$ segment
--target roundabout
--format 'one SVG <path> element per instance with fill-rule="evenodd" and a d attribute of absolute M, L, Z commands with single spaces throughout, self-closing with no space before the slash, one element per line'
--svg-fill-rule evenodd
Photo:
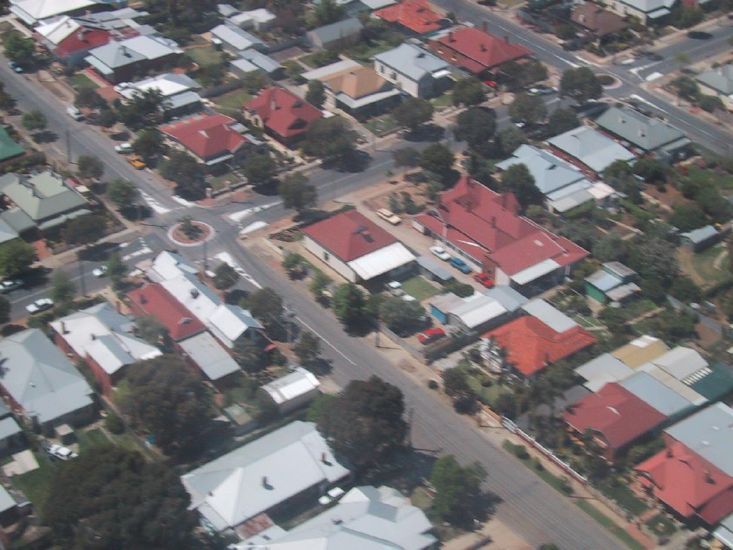
<path fill-rule="evenodd" d="M 180 220 L 167 231 L 168 239 L 176 245 L 183 247 L 192 247 L 200 245 L 212 239 L 215 234 L 214 228 L 209 224 L 186 217 Z"/>

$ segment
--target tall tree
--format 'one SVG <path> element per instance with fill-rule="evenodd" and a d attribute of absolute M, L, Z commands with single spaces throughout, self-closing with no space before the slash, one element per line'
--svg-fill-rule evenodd
<path fill-rule="evenodd" d="M 112 282 L 114 287 L 118 290 L 121 286 L 124 278 L 127 272 L 127 267 L 122 260 L 118 252 L 113 252 L 106 263 L 107 270 L 107 274 Z"/>
<path fill-rule="evenodd" d="M 486 99 L 486 95 L 483 83 L 475 77 L 468 77 L 456 81 L 452 91 L 452 100 L 454 105 L 474 106 L 483 103 Z"/>
<path fill-rule="evenodd" d="M 135 94 L 131 100 L 123 104 L 118 104 L 117 110 L 119 118 L 125 125 L 135 130 L 142 128 L 153 128 L 159 125 L 163 122 L 163 113 L 167 103 L 160 90 L 156 88 L 149 89 Z"/>
<path fill-rule="evenodd" d="M 83 178 L 101 178 L 104 173 L 104 165 L 100 159 L 94 156 L 86 155 L 80 155 L 77 162 L 79 176 Z"/>
<path fill-rule="evenodd" d="M 246 305 L 253 316 L 259 320 L 268 332 L 282 332 L 284 307 L 282 298 L 276 292 L 270 288 L 262 288 L 251 294 L 247 298 Z"/>
<path fill-rule="evenodd" d="M 352 328 L 364 320 L 366 302 L 363 292 L 354 283 L 346 283 L 339 286 L 334 293 L 333 304 L 334 311 L 338 319 L 348 328 Z"/>
<path fill-rule="evenodd" d="M 514 126 L 510 126 L 498 132 L 497 141 L 503 155 L 506 156 L 510 155 L 521 145 L 527 142 L 527 137 L 522 130 Z"/>
<path fill-rule="evenodd" d="M 33 110 L 23 114 L 22 116 L 21 123 L 24 128 L 30 132 L 36 132 L 43 131 L 47 126 L 47 120 L 45 115 L 40 110 Z"/>
<path fill-rule="evenodd" d="M 0 244 L 0 276 L 5 277 L 12 277 L 20 274 L 28 269 L 36 259 L 35 249 L 29 244 L 19 239 L 15 239 L 4 243 Z"/>
<path fill-rule="evenodd" d="M 242 170 L 249 183 L 256 186 L 266 186 L 272 183 L 276 173 L 276 166 L 274 161 L 268 153 L 260 153 L 247 156 L 242 166 Z"/>
<path fill-rule="evenodd" d="M 575 99 L 580 105 L 592 99 L 600 98 L 603 93 L 603 89 L 601 83 L 591 69 L 587 67 L 580 67 L 566 70 L 562 76 L 560 84 L 560 94 Z"/>
<path fill-rule="evenodd" d="M 55 270 L 52 277 L 52 281 L 51 296 L 55 303 L 62 306 L 70 304 L 74 299 L 76 292 L 76 287 L 67 273 L 59 270 Z"/>
<path fill-rule="evenodd" d="M 515 164 L 503 172 L 501 176 L 502 189 L 513 192 L 524 212 L 530 205 L 538 205 L 542 204 L 544 200 L 544 196 L 541 191 L 537 188 L 533 177 L 525 164 Z"/>
<path fill-rule="evenodd" d="M 380 305 L 379 312 L 381 320 L 386 324 L 389 329 L 399 335 L 404 335 L 417 330 L 424 323 L 425 311 L 423 307 L 417 301 L 411 302 L 406 302 L 400 298 L 391 296 L 385 298 Z"/>
<path fill-rule="evenodd" d="M 165 152 L 166 148 L 161 134 L 156 128 L 146 128 L 141 132 L 133 143 L 133 148 L 136 154 L 140 155 L 146 162 L 149 162 Z"/>
<path fill-rule="evenodd" d="M 305 98 L 307 102 L 318 108 L 322 108 L 326 98 L 325 88 L 321 80 L 313 79 L 308 82 L 307 92 Z"/>
<path fill-rule="evenodd" d="M 203 166 L 198 162 L 189 154 L 183 151 L 175 150 L 169 153 L 168 158 L 160 163 L 160 172 L 163 177 L 176 183 L 176 193 L 190 199 L 199 199 L 204 196 L 206 184 L 204 179 L 205 175 Z"/>
<path fill-rule="evenodd" d="M 453 170 L 454 156 L 451 150 L 441 143 L 434 143 L 425 148 L 422 153 L 420 165 L 422 169 L 437 175 L 443 184 L 448 184 L 450 179 L 454 172 Z"/>
<path fill-rule="evenodd" d="M 573 110 L 564 108 L 559 108 L 554 111 L 551 114 L 548 121 L 548 127 L 554 135 L 563 133 L 573 129 L 579 126 L 580 122 L 576 114 Z"/>
<path fill-rule="evenodd" d="M 424 124 L 432 120 L 434 109 L 431 103 L 425 99 L 409 97 L 405 100 L 393 110 L 392 114 L 397 123 L 413 132 L 414 132 Z"/>
<path fill-rule="evenodd" d="M 466 141 L 471 149 L 480 149 L 486 146 L 493 136 L 496 130 L 496 116 L 494 110 L 473 107 L 466 110 L 458 115 L 455 136 L 457 139 Z"/>
<path fill-rule="evenodd" d="M 327 161 L 343 162 L 350 158 L 356 147 L 357 134 L 343 118 L 337 116 L 329 118 L 323 118 L 314 122 L 308 130 L 301 145 L 302 151 L 307 155 L 317 157 Z"/>
<path fill-rule="evenodd" d="M 236 284 L 239 278 L 239 274 L 227 263 L 222 263 L 215 269 L 214 285 L 217 289 L 222 290 L 230 288 Z"/>
<path fill-rule="evenodd" d="M 298 341 L 293 348 L 301 364 L 306 367 L 315 363 L 320 358 L 320 339 L 311 332 L 309 331 L 304 331 L 301 335 Z"/>
<path fill-rule="evenodd" d="M 73 219 L 68 222 L 63 232 L 64 238 L 69 244 L 73 244 L 88 245 L 100 239 L 105 233 L 107 225 L 107 221 L 102 215 L 94 214 L 87 214 Z"/>
<path fill-rule="evenodd" d="M 520 93 L 515 96 L 513 103 L 509 107 L 509 114 L 512 120 L 524 122 L 530 124 L 536 124 L 543 121 L 547 114 L 546 107 L 541 96 L 531 96 L 525 93 Z"/>
<path fill-rule="evenodd" d="M 458 463 L 452 454 L 439 458 L 435 463 L 430 477 L 430 481 L 436 492 L 432 505 L 431 510 L 437 517 L 452 524 L 465 528 L 472 528 L 474 519 L 483 519 L 486 511 L 485 503 L 486 499 L 481 486 L 487 475 L 485 469 L 478 463 L 463 467 Z"/>
<path fill-rule="evenodd" d="M 263 352 L 261 347 L 247 338 L 238 338 L 234 344 L 233 355 L 236 361 L 242 369 L 249 373 L 256 373 L 267 367 L 267 355 Z"/>
<path fill-rule="evenodd" d="M 34 60 L 35 48 L 35 42 L 31 39 L 24 36 L 19 32 L 14 29 L 4 33 L 2 41 L 6 57 L 18 64 L 22 66 L 26 66 L 32 64 Z"/>
<path fill-rule="evenodd" d="M 10 320 L 11 304 L 7 298 L 0 296 L 0 324 L 6 323 Z"/>
<path fill-rule="evenodd" d="M 300 173 L 294 173 L 285 176 L 278 186 L 278 192 L 283 201 L 285 208 L 291 208 L 297 211 L 299 214 L 313 207 L 317 204 L 317 191 L 315 187 L 309 183 L 307 177 Z"/>
<path fill-rule="evenodd" d="M 107 194 L 110 200 L 121 210 L 130 208 L 135 206 L 139 197 L 139 191 L 131 181 L 118 178 L 109 183 L 107 190 Z"/>

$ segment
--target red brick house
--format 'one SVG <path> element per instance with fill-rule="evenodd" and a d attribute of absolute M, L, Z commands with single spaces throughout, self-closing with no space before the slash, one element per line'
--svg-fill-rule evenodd
<path fill-rule="evenodd" d="M 373 12 L 373 16 L 384 21 L 398 25 L 402 28 L 416 34 L 424 34 L 437 31 L 442 28 L 445 17 L 434 9 L 427 0 L 402 0 L 401 2 L 377 10 Z"/>
<path fill-rule="evenodd" d="M 262 128 L 270 135 L 285 145 L 291 146 L 307 132 L 311 124 L 323 116 L 321 111 L 306 101 L 287 90 L 279 87 L 269 87 L 260 91 L 258 95 L 245 104 L 243 110 L 244 117 L 257 126 Z"/>
<path fill-rule="evenodd" d="M 232 159 L 249 141 L 233 127 L 238 122 L 227 116 L 219 114 L 206 114 L 189 117 L 179 121 L 161 126 L 160 130 L 171 140 L 189 153 L 201 163 L 210 166 Z"/>

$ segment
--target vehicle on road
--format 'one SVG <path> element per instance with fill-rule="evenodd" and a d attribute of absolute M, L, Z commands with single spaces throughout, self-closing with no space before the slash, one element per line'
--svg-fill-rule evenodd
<path fill-rule="evenodd" d="M 442 247 L 437 245 L 430 247 L 431 253 L 441 260 L 445 261 L 449 261 L 451 259 L 451 255 Z"/>
<path fill-rule="evenodd" d="M 444 337 L 446 333 L 444 329 L 438 327 L 434 327 L 425 330 L 418 334 L 417 338 L 420 343 L 424 345 L 428 344 L 440 338 Z"/>
<path fill-rule="evenodd" d="M 106 265 L 102 265 L 98 267 L 93 269 L 92 272 L 93 275 L 98 278 L 104 277 L 107 273 L 108 272 L 108 268 Z"/>
<path fill-rule="evenodd" d="M 80 110 L 74 106 L 69 106 L 66 110 L 67 114 L 72 118 L 77 121 L 80 121 L 84 119 L 84 117 Z"/>
<path fill-rule="evenodd" d="M 451 265 L 460 271 L 465 274 L 471 273 L 472 270 L 465 261 L 460 258 L 456 257 L 452 257 L 449 261 Z"/>
<path fill-rule="evenodd" d="M 8 65 L 14 72 L 19 73 L 23 73 L 24 71 L 23 67 L 20 66 L 20 65 L 13 61 L 9 61 Z"/>
<path fill-rule="evenodd" d="M 6 293 L 16 289 L 22 286 L 23 282 L 19 280 L 11 280 L 3 280 L 0 284 L 0 293 Z"/>
<path fill-rule="evenodd" d="M 129 154 L 133 152 L 133 148 L 131 144 L 127 142 L 116 145 L 115 145 L 114 149 L 117 153 L 124 154 Z"/>
<path fill-rule="evenodd" d="M 707 32 L 701 31 L 687 31 L 687 37 L 692 39 L 699 40 L 708 40 L 713 38 L 713 34 Z"/>
<path fill-rule="evenodd" d="M 558 92 L 557 88 L 544 85 L 539 85 L 532 87 L 527 90 L 527 94 L 534 96 L 549 95 L 554 94 Z"/>
<path fill-rule="evenodd" d="M 377 215 L 389 223 L 393 225 L 397 225 L 401 223 L 401 218 L 395 214 L 391 211 L 385 208 L 381 208 L 376 211 Z"/>
<path fill-rule="evenodd" d="M 47 310 L 53 308 L 54 304 L 53 300 L 49 298 L 40 298 L 29 304 L 25 308 L 29 314 L 36 314 Z"/>
<path fill-rule="evenodd" d="M 146 168 L 146 164 L 139 155 L 133 155 L 127 158 L 128 163 L 134 168 L 138 170 L 142 170 L 142 169 Z"/>
<path fill-rule="evenodd" d="M 66 447 L 58 444 L 52 444 L 47 447 L 46 451 L 49 456 L 58 460 L 67 461 L 78 457 L 77 453 Z"/>
<path fill-rule="evenodd" d="M 483 286 L 487 288 L 492 288 L 495 286 L 495 282 L 492 277 L 485 273 L 476 273 L 473 277 L 475 281 L 479 282 Z"/>

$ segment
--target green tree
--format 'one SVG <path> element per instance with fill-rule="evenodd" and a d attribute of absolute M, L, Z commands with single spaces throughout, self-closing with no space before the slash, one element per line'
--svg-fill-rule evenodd
<path fill-rule="evenodd" d="M 149 462 L 139 453 L 119 446 L 99 445 L 55 469 L 48 485 L 48 496 L 43 505 L 45 523 L 53 529 L 54 543 L 61 547 L 100 550 L 111 548 L 152 548 L 173 550 L 198 546 L 193 537 L 193 531 L 196 526 L 195 516 L 188 510 L 189 498 L 175 471 L 161 462 Z"/>
<path fill-rule="evenodd" d="M 174 356 L 167 355 L 133 364 L 128 368 L 126 379 L 129 385 L 129 393 L 121 406 L 132 421 L 133 426 L 146 431 L 155 437 L 155 442 L 166 454 L 175 455 L 193 450 L 200 445 L 201 437 L 208 426 L 211 410 L 211 397 L 206 387 L 182 360 Z"/>
<path fill-rule="evenodd" d="M 16 239 L 0 244 L 0 276 L 4 278 L 9 277 L 13 277 L 22 273 L 28 269 L 36 259 L 35 249 L 29 244 L 19 239 Z"/>
<path fill-rule="evenodd" d="M 204 172 L 202 165 L 198 162 L 189 154 L 183 151 L 172 150 L 166 159 L 161 162 L 159 167 L 160 173 L 163 177 L 176 183 L 176 192 L 183 196 L 194 198 L 199 198 L 203 197 L 205 189 Z"/>
<path fill-rule="evenodd" d="M 93 108 L 100 108 L 107 103 L 97 92 L 95 88 L 87 87 L 81 87 L 76 93 L 74 105 L 78 107 Z"/>
<path fill-rule="evenodd" d="M 642 158 L 637 160 L 633 167 L 633 173 L 641 177 L 646 183 L 661 183 L 666 181 L 669 170 L 669 167 L 665 164 L 658 160 L 650 158 Z"/>
<path fill-rule="evenodd" d="M 653 285 L 667 289 L 678 275 L 679 271 L 674 245 L 662 239 L 655 237 L 643 240 L 630 249 L 628 265 L 636 271 L 642 279 Z"/>
<path fill-rule="evenodd" d="M 304 331 L 301 335 L 297 343 L 294 345 L 293 350 L 303 366 L 307 366 L 315 364 L 320 359 L 320 339 L 312 333 L 308 331 Z"/>
<path fill-rule="evenodd" d="M 413 132 L 420 128 L 424 124 L 432 120 L 434 109 L 431 103 L 425 99 L 410 97 L 405 100 L 393 110 L 392 114 L 397 123 Z"/>
<path fill-rule="evenodd" d="M 617 261 L 625 261 L 628 249 L 626 242 L 616 233 L 609 233 L 595 240 L 592 249 L 593 256 L 602 262 Z"/>
<path fill-rule="evenodd" d="M 119 254 L 115 252 L 111 254 L 106 264 L 107 269 L 107 273 L 115 288 L 120 288 L 123 279 L 127 272 L 127 267 L 122 260 Z"/>
<path fill-rule="evenodd" d="M 476 107 L 472 107 L 464 111 L 458 115 L 455 133 L 456 139 L 466 141 L 471 149 L 479 150 L 483 147 L 485 147 L 494 135 L 496 130 L 496 116 L 493 110 L 485 109 Z"/>
<path fill-rule="evenodd" d="M 463 468 L 451 454 L 442 457 L 436 461 L 431 472 L 430 481 L 436 492 L 432 505 L 431 510 L 435 516 L 454 525 L 466 528 L 472 528 L 474 519 L 484 519 L 486 510 L 485 503 L 486 497 L 480 487 L 488 475 L 480 464 L 476 463 Z"/>
<path fill-rule="evenodd" d="M 321 0 L 315 7 L 313 14 L 315 26 L 325 26 L 339 21 L 345 16 L 344 8 L 334 0 Z"/>
<path fill-rule="evenodd" d="M 24 128 L 30 132 L 39 132 L 44 130 L 47 126 L 47 120 L 45 115 L 40 110 L 33 110 L 22 114 L 21 123 Z"/>
<path fill-rule="evenodd" d="M 587 67 L 580 67 L 566 70 L 562 76 L 560 84 L 560 94 L 572 98 L 581 104 L 593 99 L 601 97 L 603 90 L 601 83 L 591 69 Z"/>
<path fill-rule="evenodd" d="M 7 323 L 10 319 L 11 305 L 8 299 L 4 297 L 0 296 L 0 324 Z"/>
<path fill-rule="evenodd" d="M 467 398 L 475 398 L 475 393 L 470 386 L 465 371 L 461 368 L 455 367 L 444 370 L 442 374 L 444 393 L 453 399 L 454 403 L 459 400 Z"/>
<path fill-rule="evenodd" d="M 326 94 L 324 84 L 318 79 L 309 80 L 305 100 L 319 109 L 321 109 L 326 99 Z"/>
<path fill-rule="evenodd" d="M 273 182 L 276 172 L 276 166 L 271 156 L 267 153 L 261 153 L 247 156 L 242 166 L 242 170 L 249 183 L 258 186 L 267 186 Z"/>
<path fill-rule="evenodd" d="M 333 304 L 334 311 L 338 319 L 348 328 L 352 328 L 356 325 L 364 320 L 366 303 L 364 295 L 360 288 L 353 283 L 346 283 L 339 286 L 334 293 Z"/>
<path fill-rule="evenodd" d="M 688 204 L 681 204 L 674 207 L 673 212 L 669 219 L 669 223 L 684 232 L 699 228 L 708 224 L 708 219 L 705 213 L 701 207 L 693 202 Z"/>
<path fill-rule="evenodd" d="M 282 267 L 286 270 L 288 277 L 292 279 L 303 272 L 304 268 L 304 258 L 300 254 L 296 253 L 288 252 L 282 262 Z"/>
<path fill-rule="evenodd" d="M 139 192 L 133 183 L 127 180 L 117 178 L 111 182 L 109 184 L 107 188 L 107 197 L 121 210 L 130 209 L 136 205 L 139 198 Z"/>
<path fill-rule="evenodd" d="M 106 233 L 107 221 L 102 215 L 94 214 L 88 214 L 77 217 L 67 222 L 63 233 L 65 241 L 70 244 L 88 245 L 98 240 Z"/>
<path fill-rule="evenodd" d="M 483 83 L 478 79 L 474 77 L 466 77 L 455 82 L 452 93 L 452 101 L 455 106 L 474 106 L 483 103 L 486 99 L 486 95 Z"/>
<path fill-rule="evenodd" d="M 677 95 L 689 101 L 696 101 L 700 94 L 700 90 L 697 82 L 688 76 L 683 75 L 673 80 L 669 85 L 676 91 Z"/>
<path fill-rule="evenodd" d="M 134 152 L 137 154 L 147 163 L 164 153 L 166 149 L 161 133 L 156 128 L 145 128 L 138 136 L 136 140 L 132 144 Z"/>
<path fill-rule="evenodd" d="M 572 109 L 558 108 L 550 114 L 547 125 L 554 135 L 563 133 L 573 129 L 579 126 L 580 122 L 576 114 Z"/>
<path fill-rule="evenodd" d="M 144 340 L 150 344 L 157 346 L 163 344 L 168 337 L 168 333 L 165 327 L 155 318 L 151 316 L 136 317 L 135 323 L 137 334 Z"/>
<path fill-rule="evenodd" d="M 83 178 L 101 178 L 104 173 L 104 165 L 100 159 L 94 156 L 84 155 L 79 155 L 77 163 L 79 176 Z"/>
<path fill-rule="evenodd" d="M 284 308 L 282 299 L 275 291 L 270 288 L 262 288 L 249 295 L 247 299 L 247 306 L 252 315 L 260 321 L 268 332 L 275 333 L 282 330 Z"/>
<path fill-rule="evenodd" d="M 216 288 L 220 290 L 224 290 L 230 288 L 236 284 L 239 278 L 238 274 L 228 263 L 221 263 L 216 269 L 213 281 Z"/>
<path fill-rule="evenodd" d="M 698 99 L 698 105 L 705 111 L 713 114 L 716 110 L 725 111 L 725 105 L 720 97 L 711 95 L 701 94 Z"/>
<path fill-rule="evenodd" d="M 406 147 L 394 150 L 393 150 L 392 154 L 396 167 L 413 167 L 418 166 L 421 156 L 420 152 L 411 147 Z"/>
<path fill-rule="evenodd" d="M 2 41 L 5 52 L 5 56 L 19 65 L 24 66 L 32 64 L 34 60 L 35 48 L 35 43 L 32 39 L 24 37 L 19 31 L 12 30 L 4 33 Z"/>
<path fill-rule="evenodd" d="M 424 149 L 421 156 L 420 167 L 425 170 L 439 177 L 444 184 L 448 184 L 454 173 L 453 166 L 455 160 L 452 151 L 447 147 L 441 143 L 434 143 Z"/>
<path fill-rule="evenodd" d="M 55 270 L 52 277 L 52 281 L 51 296 L 55 303 L 62 306 L 70 304 L 73 300 L 76 294 L 76 287 L 67 273 L 59 270 Z"/>
<path fill-rule="evenodd" d="M 497 139 L 498 145 L 504 157 L 510 155 L 521 145 L 527 143 L 527 138 L 522 130 L 514 126 L 510 126 L 498 132 Z"/>
<path fill-rule="evenodd" d="M 117 103 L 117 113 L 119 118 L 125 125 L 134 130 L 142 128 L 148 128 L 153 129 L 162 123 L 164 118 L 164 108 L 168 105 L 160 90 L 156 88 L 151 88 L 135 94 L 132 99 L 124 103 Z"/>
<path fill-rule="evenodd" d="M 244 338 L 239 338 L 234 342 L 233 354 L 236 361 L 242 369 L 249 373 L 256 373 L 267 367 L 267 356 L 262 350 L 260 346 L 248 339 Z"/>
<path fill-rule="evenodd" d="M 310 291 L 313 293 L 314 297 L 317 301 L 322 301 L 324 297 L 324 293 L 328 286 L 331 282 L 331 279 L 321 271 L 317 270 L 314 274 L 311 282 L 309 286 Z"/>
<path fill-rule="evenodd" d="M 544 200 L 544 196 L 541 191 L 537 188 L 533 177 L 525 164 L 515 164 L 503 172 L 501 176 L 501 184 L 502 190 L 513 192 L 521 207 L 522 211 L 526 210 L 531 205 L 541 205 Z"/>
<path fill-rule="evenodd" d="M 518 93 L 515 97 L 508 110 L 510 117 L 515 121 L 519 121 L 531 124 L 536 124 L 542 122 L 545 118 L 547 114 L 546 107 L 541 96 L 531 96 L 525 93 Z"/>
<path fill-rule="evenodd" d="M 307 155 L 320 158 L 325 161 L 331 161 L 339 163 L 344 163 L 352 156 L 356 148 L 357 133 L 350 127 L 347 121 L 340 117 L 336 116 L 328 118 L 323 118 L 315 121 L 307 131 L 301 146 L 302 151 Z"/>
<path fill-rule="evenodd" d="M 407 425 L 403 418 L 405 407 L 402 392 L 396 387 L 373 375 L 368 381 L 351 381 L 337 398 L 326 402 L 319 415 L 318 426 L 321 433 L 329 439 L 335 452 L 343 456 L 360 472 L 388 467 L 395 451 L 403 447 L 407 429 Z"/>
<path fill-rule="evenodd" d="M 677 276 L 674 280 L 670 288 L 670 294 L 676 298 L 686 303 L 700 302 L 703 296 L 702 291 L 691 279 L 685 276 Z"/>
<path fill-rule="evenodd" d="M 391 330 L 399 335 L 405 335 L 415 331 L 424 323 L 425 314 L 425 310 L 417 301 L 411 302 L 406 302 L 399 297 L 388 296 L 381 302 L 379 310 L 380 318 L 387 326 Z"/>
<path fill-rule="evenodd" d="M 309 183 L 307 177 L 300 173 L 294 173 L 286 176 L 280 183 L 278 187 L 278 192 L 283 201 L 284 207 L 294 209 L 299 214 L 317 205 L 317 191 L 315 187 Z"/>

